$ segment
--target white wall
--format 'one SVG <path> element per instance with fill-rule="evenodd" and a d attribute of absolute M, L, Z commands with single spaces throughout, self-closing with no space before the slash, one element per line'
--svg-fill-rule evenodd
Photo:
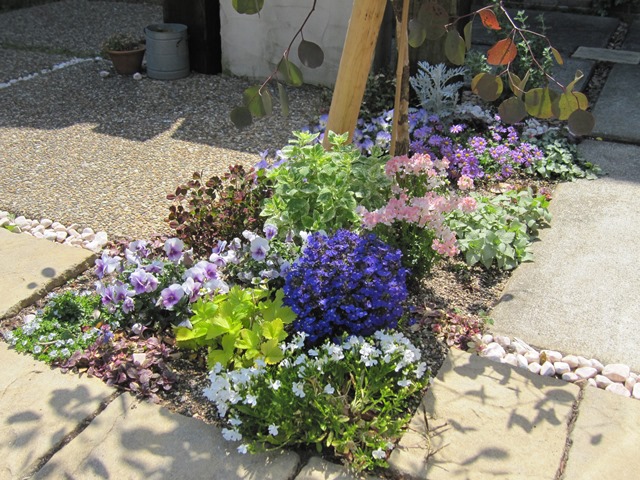
<path fill-rule="evenodd" d="M 237 13 L 233 8 L 230 0 L 221 0 L 222 67 L 224 71 L 236 75 L 259 79 L 263 79 L 270 74 L 311 8 L 314 0 L 266 0 L 260 15 L 245 15 Z M 292 47 L 289 59 L 301 68 L 306 83 L 321 85 L 332 86 L 335 82 L 353 2 L 349 0 L 318 0 L 315 10 L 303 31 L 305 39 L 319 44 L 323 49 L 325 56 L 323 65 L 315 69 L 310 69 L 303 66 L 297 57 L 298 38 Z"/>

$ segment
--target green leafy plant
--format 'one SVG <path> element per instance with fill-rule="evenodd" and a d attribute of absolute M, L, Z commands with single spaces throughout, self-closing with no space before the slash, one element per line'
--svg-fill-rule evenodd
<path fill-rule="evenodd" d="M 512 269 L 522 262 L 533 260 L 529 245 L 537 235 L 538 229 L 546 225 L 552 218 L 548 210 L 549 200 L 543 195 L 534 196 L 530 190 L 510 191 L 492 198 L 471 194 L 476 200 L 477 207 L 475 211 L 467 213 L 455 211 L 448 215 L 446 224 L 456 233 L 459 248 L 469 265 L 481 264 L 488 268 L 495 264 L 498 268 L 507 270 Z"/>
<path fill-rule="evenodd" d="M 178 348 L 196 349 L 202 347 L 208 347 L 207 363 L 210 369 L 219 363 L 224 367 L 230 366 L 237 368 L 251 366 L 259 359 L 268 364 L 275 364 L 283 358 L 281 343 L 288 335 L 284 328 L 294 320 L 295 315 L 290 308 L 283 306 L 282 301 L 283 295 L 281 290 L 277 292 L 274 299 L 268 299 L 269 291 L 261 289 L 244 289 L 235 285 L 228 293 L 219 295 L 210 300 L 200 299 L 193 307 L 194 314 L 188 326 L 179 326 L 174 329 Z"/>
<path fill-rule="evenodd" d="M 302 132 L 294 132 L 295 139 L 282 151 L 285 161 L 268 172 L 267 176 L 273 183 L 274 195 L 266 200 L 261 215 L 267 218 L 266 222 L 276 224 L 281 232 L 294 231 L 315 231 L 322 230 L 333 232 L 341 228 L 353 228 L 359 224 L 359 217 L 355 210 L 358 204 L 367 206 L 380 197 L 380 189 L 390 184 L 384 177 L 384 157 L 373 157 L 361 162 L 361 155 L 357 148 L 347 143 L 347 135 L 337 135 L 329 132 L 332 149 L 327 151 L 319 143 L 313 143 L 319 135 Z M 376 184 L 376 189 L 365 190 Z"/>
<path fill-rule="evenodd" d="M 205 181 L 200 173 L 194 173 L 191 181 L 176 188 L 175 194 L 168 195 L 167 199 L 173 201 L 167 220 L 178 237 L 191 247 L 196 255 L 208 256 L 218 240 L 230 240 L 241 235 L 244 230 L 259 231 L 263 228 L 264 219 L 259 216 L 262 202 L 271 195 L 270 183 L 263 174 L 252 169 L 246 170 L 242 165 L 232 165 L 223 177 L 213 176 Z"/>
<path fill-rule="evenodd" d="M 386 459 L 403 432 L 412 414 L 406 407 L 407 400 L 426 386 L 429 376 L 426 364 L 420 361 L 420 352 L 403 334 L 378 331 L 371 337 L 344 337 L 336 344 L 328 340 L 316 349 L 303 351 L 304 336 L 298 335 L 286 348 L 285 358 L 278 364 L 229 372 L 217 368 L 210 373 L 211 386 L 205 390 L 205 396 L 215 403 L 221 416 L 227 417 L 228 427 L 221 430 L 225 440 L 243 442 L 237 447 L 239 452 L 278 449 L 287 446 L 315 446 L 319 452 L 327 448 L 329 453 L 344 459 L 356 470 L 361 470 L 387 466 Z"/>
<path fill-rule="evenodd" d="M 137 50 L 144 47 L 145 41 L 144 37 L 138 37 L 128 33 L 116 33 L 105 40 L 102 45 L 102 51 L 105 53 L 111 51 L 126 51 Z"/>
<path fill-rule="evenodd" d="M 26 315 L 24 324 L 13 331 L 4 334 L 5 339 L 19 352 L 32 354 L 36 359 L 49 363 L 59 363 L 67 359 L 76 351 L 82 350 L 92 343 L 98 334 L 98 330 L 94 326 L 99 319 L 100 296 L 79 294 L 77 292 L 69 291 L 59 295 L 53 295 L 43 311 L 35 315 Z"/>

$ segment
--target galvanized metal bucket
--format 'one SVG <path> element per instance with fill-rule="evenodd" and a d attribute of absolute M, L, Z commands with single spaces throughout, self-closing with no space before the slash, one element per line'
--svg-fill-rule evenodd
<path fill-rule="evenodd" d="M 147 75 L 151 78 L 165 80 L 172 80 L 186 77 L 190 74 L 189 55 L 188 47 L 187 26 L 182 24 L 167 23 L 165 24 L 155 24 L 145 27 L 147 64 Z"/>

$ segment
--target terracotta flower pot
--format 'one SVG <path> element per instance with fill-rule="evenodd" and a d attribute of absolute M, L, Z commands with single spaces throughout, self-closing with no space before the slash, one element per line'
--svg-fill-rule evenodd
<path fill-rule="evenodd" d="M 140 49 L 128 51 L 107 51 L 113 63 L 116 72 L 123 75 L 131 75 L 137 72 L 140 72 L 143 58 L 145 53 L 145 47 L 140 48 Z"/>

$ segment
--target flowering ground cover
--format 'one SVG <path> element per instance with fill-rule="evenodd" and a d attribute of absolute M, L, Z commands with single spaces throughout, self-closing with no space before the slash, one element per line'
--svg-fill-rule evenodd
<path fill-rule="evenodd" d="M 231 447 L 243 453 L 287 447 L 315 449 L 361 470 L 384 467 L 413 410 L 440 364 L 445 347 L 473 348 L 490 320 L 482 313 L 492 306 L 508 273 L 521 262 L 532 260 L 529 244 L 547 224 L 551 181 L 593 175 L 593 166 L 579 163 L 559 128 L 530 121 L 518 126 L 503 126 L 495 115 L 475 105 L 463 104 L 442 117 L 418 109 L 411 112 L 411 153 L 391 158 L 388 154 L 389 111 L 361 124 L 353 145 L 343 136 L 330 134 L 332 147 L 327 152 L 320 144 L 322 124 L 294 134 L 290 143 L 271 157 L 265 152 L 254 170 L 233 166 L 224 178 L 203 179 L 198 174 L 171 194 L 168 221 L 176 235 L 171 238 L 125 241 L 109 246 L 96 261 L 95 271 L 84 276 L 82 293 L 55 293 L 4 338 L 18 349 L 66 370 L 96 376 L 113 386 L 156 401 L 174 403 L 176 409 L 218 424 Z"/>

